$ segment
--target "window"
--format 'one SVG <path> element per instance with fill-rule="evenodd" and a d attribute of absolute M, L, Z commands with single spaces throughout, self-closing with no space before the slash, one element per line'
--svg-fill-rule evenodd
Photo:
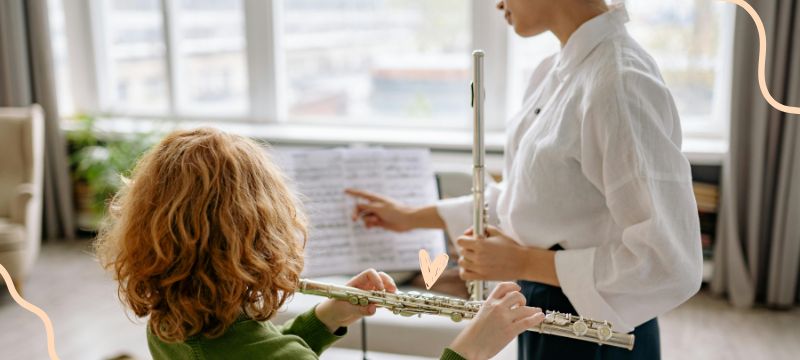
<path fill-rule="evenodd" d="M 399 124 L 403 122 L 450 124 L 461 121 L 468 116 L 468 84 L 470 80 L 470 8 L 464 0 L 407 0 L 385 1 L 363 0 L 284 0 L 283 52 L 286 60 L 288 114 L 290 119 L 300 121 L 306 120 L 338 123 L 343 121 Z"/>
<path fill-rule="evenodd" d="M 248 108 L 247 91 L 247 66 L 245 58 L 245 47 L 243 12 L 241 0 L 182 0 L 169 2 L 175 7 L 173 11 L 175 31 L 173 39 L 175 55 L 176 88 L 177 108 L 180 113 L 195 113 L 199 115 L 232 113 L 237 114 L 244 114 Z"/>
<path fill-rule="evenodd" d="M 551 34 L 523 40 L 513 33 L 489 0 L 97 0 L 85 2 L 51 0 L 63 4 L 65 12 L 81 16 L 66 16 L 66 26 L 53 20 L 55 56 L 74 61 L 58 67 L 71 70 L 76 112 L 175 119 L 234 120 L 337 126 L 427 127 L 468 130 L 470 125 L 469 90 L 472 48 L 487 49 L 487 129 L 500 131 L 505 119 L 519 109 L 529 74 L 543 58 L 558 51 L 559 45 Z M 723 90 L 730 76 L 733 6 L 714 0 L 677 0 L 673 1 L 627 0 L 632 20 L 628 26 L 631 33 L 655 57 L 676 100 L 687 134 L 722 136 L 728 100 Z M 97 86 L 76 86 L 74 82 L 88 82 Z"/>
<path fill-rule="evenodd" d="M 48 4 L 51 43 L 56 86 L 57 102 L 59 108 L 59 112 L 63 114 L 74 114 L 74 103 L 69 86 L 71 80 L 68 67 L 69 63 L 67 51 L 67 44 L 65 24 L 64 10 L 60 1 L 54 1 L 50 0 Z"/>
<path fill-rule="evenodd" d="M 165 113 L 169 107 L 169 90 L 168 65 L 166 59 L 165 32 L 160 2 L 156 0 L 126 0 L 124 1 L 105 1 L 99 2 L 101 16 L 98 23 L 105 31 L 95 33 L 98 45 L 98 61 L 101 71 L 98 75 L 101 79 L 100 86 L 101 103 L 107 106 L 110 111 L 135 112 L 153 114 Z"/>
<path fill-rule="evenodd" d="M 731 62 L 733 26 L 733 6 L 719 1 L 711 0 L 676 0 L 668 2 L 645 0 L 627 0 L 631 18 L 628 28 L 631 33 L 650 53 L 658 63 L 663 76 L 675 99 L 684 130 L 693 133 L 719 133 L 724 127 L 727 104 L 725 93 L 722 89 L 729 88 L 724 85 L 730 76 Z"/>
<path fill-rule="evenodd" d="M 706 135 L 722 135 L 726 111 L 725 82 L 730 75 L 730 53 L 728 43 L 732 36 L 732 7 L 719 1 L 711 0 L 677 0 L 671 1 L 627 0 L 626 4 L 631 20 L 627 25 L 628 31 L 655 59 L 674 98 L 686 133 Z M 558 51 L 560 45 L 554 36 L 546 35 L 530 39 L 521 39 L 513 35 L 510 61 L 513 75 L 510 84 L 510 107 L 517 106 L 521 103 L 527 81 L 535 67 L 542 59 Z"/>
<path fill-rule="evenodd" d="M 159 115 L 171 114 L 182 115 L 243 115 L 247 110 L 247 73 L 243 17 L 241 0 L 179 0 L 171 1 L 149 0 L 96 1 L 100 16 L 96 23 L 103 31 L 95 31 L 96 49 L 96 60 L 99 65 L 98 81 L 101 109 L 115 113 Z"/>

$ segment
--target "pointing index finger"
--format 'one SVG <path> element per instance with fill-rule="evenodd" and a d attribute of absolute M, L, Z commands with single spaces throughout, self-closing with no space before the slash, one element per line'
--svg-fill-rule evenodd
<path fill-rule="evenodd" d="M 368 191 L 350 188 L 346 188 L 345 191 L 346 194 L 359 198 L 363 198 L 372 201 L 383 201 L 382 197 L 374 193 Z"/>

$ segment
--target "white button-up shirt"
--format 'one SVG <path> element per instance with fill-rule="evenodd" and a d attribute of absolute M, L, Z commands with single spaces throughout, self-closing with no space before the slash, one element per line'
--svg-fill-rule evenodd
<path fill-rule="evenodd" d="M 562 289 L 580 315 L 611 322 L 616 330 L 627 331 L 681 304 L 698 290 L 701 282 L 702 259 L 698 215 L 691 184 L 690 165 L 682 153 L 680 120 L 672 98 L 653 59 L 630 37 L 625 27 L 628 17 L 624 5 L 615 5 L 610 11 L 583 24 L 570 38 L 561 52 L 543 61 L 533 74 L 521 111 L 507 123 L 507 142 L 505 148 L 504 181 L 487 189 L 490 221 L 522 245 L 547 249 L 558 244 L 566 250 L 556 252 L 556 271 Z M 437 210 L 446 223 L 449 234 L 453 239 L 472 226 L 471 196 L 438 202 Z"/>

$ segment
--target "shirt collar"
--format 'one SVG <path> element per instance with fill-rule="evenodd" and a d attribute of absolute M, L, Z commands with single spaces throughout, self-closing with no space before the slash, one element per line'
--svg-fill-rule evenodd
<path fill-rule="evenodd" d="M 560 81 L 564 81 L 571 73 L 589 54 L 593 49 L 597 47 L 602 40 L 619 29 L 624 28 L 624 24 L 628 22 L 629 18 L 626 8 L 623 2 L 610 5 L 610 10 L 582 24 L 570 37 L 558 56 L 558 63 L 556 69 L 556 74 Z"/>

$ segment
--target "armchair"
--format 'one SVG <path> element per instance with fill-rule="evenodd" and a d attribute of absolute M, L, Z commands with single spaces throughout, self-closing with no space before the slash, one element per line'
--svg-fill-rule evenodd
<path fill-rule="evenodd" d="M 17 288 L 21 293 L 22 285 L 39 251 L 41 238 L 42 200 L 44 156 L 44 136 L 43 111 L 39 105 L 23 108 L 0 108 L 0 163 L 0 262 L 9 272 Z"/>

